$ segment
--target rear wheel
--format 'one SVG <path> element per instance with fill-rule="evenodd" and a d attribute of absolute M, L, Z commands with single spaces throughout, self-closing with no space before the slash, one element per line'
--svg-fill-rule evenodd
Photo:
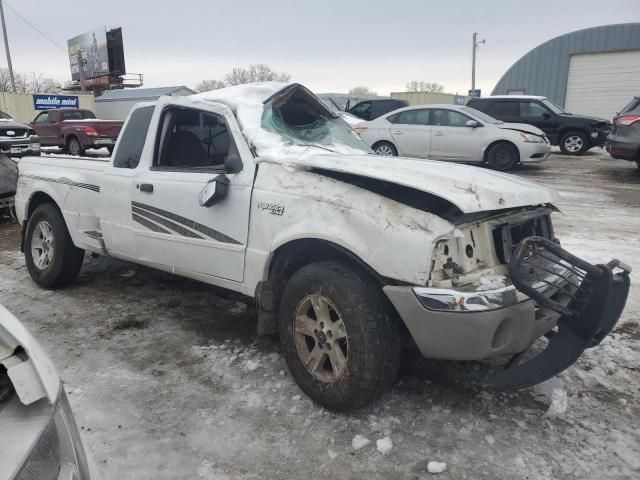
<path fill-rule="evenodd" d="M 84 251 L 74 246 L 63 218 L 59 210 L 51 204 L 43 204 L 36 209 L 29 219 L 25 234 L 25 262 L 30 275 L 37 284 L 46 288 L 55 288 L 69 284 L 77 277 L 84 258 Z"/>
<path fill-rule="evenodd" d="M 389 142 L 380 142 L 375 145 L 373 149 L 376 154 L 384 156 L 398 156 L 398 152 L 395 146 Z"/>
<path fill-rule="evenodd" d="M 392 385 L 396 377 L 400 359 L 400 342 L 398 328 L 390 307 L 380 288 L 366 274 L 340 262 L 324 261 L 305 265 L 289 279 L 282 296 L 279 317 L 279 328 L 282 350 L 291 374 L 299 386 L 311 399 L 329 409 L 343 411 L 361 407 L 376 399 Z"/>
<path fill-rule="evenodd" d="M 581 155 L 587 151 L 590 147 L 588 141 L 587 135 L 585 133 L 577 131 L 573 131 L 565 134 L 562 137 L 559 144 L 562 153 L 569 155 Z"/>
<path fill-rule="evenodd" d="M 79 156 L 83 155 L 84 151 L 84 149 L 78 139 L 74 137 L 72 137 L 68 140 L 67 145 L 67 150 L 70 155 Z"/>
<path fill-rule="evenodd" d="M 499 143 L 490 147 L 487 153 L 487 161 L 491 168 L 501 171 L 510 170 L 519 160 L 519 153 L 517 149 L 513 144 L 507 143 Z"/>

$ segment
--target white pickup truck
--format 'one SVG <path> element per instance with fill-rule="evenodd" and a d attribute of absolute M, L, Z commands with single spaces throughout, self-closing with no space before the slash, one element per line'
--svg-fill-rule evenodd
<path fill-rule="evenodd" d="M 23 249 L 28 270 L 35 282 L 46 288 L 62 287 L 76 278 L 86 251 L 123 259 L 240 292 L 257 299 L 259 334 L 279 333 L 283 354 L 297 383 L 313 400 L 336 411 L 357 408 L 375 399 L 394 382 L 402 345 L 411 339 L 426 358 L 476 360 L 494 357 L 512 358 L 488 383 L 500 388 L 520 388 L 545 380 L 571 365 L 585 349 L 597 345 L 614 326 L 623 309 L 629 286 L 629 269 L 619 262 L 593 266 L 565 252 L 555 239 L 550 217 L 557 195 L 551 190 L 517 177 L 468 166 L 416 159 L 390 159 L 374 155 L 353 130 L 301 85 L 268 83 L 239 86 L 187 97 L 163 97 L 156 102 L 137 105 L 127 119 L 110 162 L 52 157 L 26 158 L 20 162 L 16 206 L 23 229 Z M 549 338 L 542 353 L 523 363 L 519 355 L 545 334 Z"/>

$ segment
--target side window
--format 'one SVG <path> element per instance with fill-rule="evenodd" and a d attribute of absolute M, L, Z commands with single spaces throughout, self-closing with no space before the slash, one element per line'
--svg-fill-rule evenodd
<path fill-rule="evenodd" d="M 450 110 L 440 109 L 433 110 L 432 121 L 433 125 L 443 126 L 464 127 L 466 126 L 466 122 L 471 119 L 470 118 L 458 112 Z"/>
<path fill-rule="evenodd" d="M 371 114 L 372 104 L 371 102 L 363 102 L 354 106 L 350 111 L 352 113 L 360 117 L 365 119 L 369 118 Z"/>
<path fill-rule="evenodd" d="M 48 123 L 49 112 L 42 112 L 35 118 L 33 123 L 38 124 Z"/>
<path fill-rule="evenodd" d="M 519 102 L 515 101 L 500 101 L 493 104 L 489 109 L 487 113 L 495 118 L 499 119 L 508 118 L 516 118 L 520 116 L 519 106 Z"/>
<path fill-rule="evenodd" d="M 190 108 L 176 107 L 170 107 L 162 114 L 158 153 L 154 162 L 154 166 L 164 169 L 174 170 L 193 169 L 207 169 L 218 170 L 223 169 L 227 158 L 231 154 L 238 155 L 235 143 L 223 116 Z"/>
<path fill-rule="evenodd" d="M 418 110 L 407 110 L 394 115 L 394 119 L 393 123 L 397 124 L 416 125 L 428 125 L 429 114 L 429 110 L 423 109 Z"/>
<path fill-rule="evenodd" d="M 527 118 L 542 118 L 545 114 L 549 114 L 548 110 L 537 102 L 521 102 L 520 107 L 520 112 L 522 117 Z"/>
<path fill-rule="evenodd" d="M 134 110 L 126 126 L 121 133 L 113 162 L 115 167 L 122 168 L 137 168 L 139 161 L 143 150 L 151 119 L 155 106 L 146 106 Z"/>

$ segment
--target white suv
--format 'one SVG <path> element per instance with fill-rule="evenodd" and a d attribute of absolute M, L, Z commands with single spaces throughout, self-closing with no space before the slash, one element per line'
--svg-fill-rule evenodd
<path fill-rule="evenodd" d="M 536 127 L 525 124 L 505 123 L 470 107 L 446 104 L 448 105 L 428 105 L 407 107 L 393 111 L 374 120 L 356 125 L 354 129 L 377 154 L 385 155 L 426 158 L 437 160 L 473 162 L 487 162 L 492 168 L 503 171 L 511 169 L 517 163 L 542 162 L 548 158 L 550 151 L 550 145 L 544 133 Z"/>

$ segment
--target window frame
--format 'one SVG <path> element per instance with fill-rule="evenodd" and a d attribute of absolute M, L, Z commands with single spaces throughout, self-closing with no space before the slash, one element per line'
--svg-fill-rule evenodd
<path fill-rule="evenodd" d="M 34 119 L 32 123 L 39 125 L 43 124 L 52 123 L 50 122 L 49 121 L 49 111 L 43 111 L 45 112 L 40 112 Z M 42 122 L 37 122 L 38 118 L 43 117 L 45 117 L 45 115 L 47 120 Z"/>
<path fill-rule="evenodd" d="M 524 116 L 522 108 L 523 104 L 529 104 L 529 111 L 531 111 L 531 105 L 535 104 L 543 110 L 543 113 L 547 113 L 550 118 L 555 114 L 549 110 L 543 103 L 537 100 L 526 100 L 522 99 L 520 102 L 520 118 L 527 119 L 533 119 L 546 120 L 544 114 L 539 116 Z"/>
<path fill-rule="evenodd" d="M 144 105 L 134 110 L 119 136 L 118 143 L 118 148 L 115 150 L 112 162 L 113 168 L 120 168 L 134 170 L 140 166 L 140 161 L 144 152 L 146 140 L 155 110 L 155 105 Z M 116 163 L 118 159 L 118 155 L 122 150 L 123 139 L 125 138 L 126 130 L 129 130 L 133 116 L 138 112 L 144 109 L 149 109 L 151 112 L 148 119 L 147 125 L 146 125 L 144 138 L 141 138 L 142 142 L 142 146 L 139 157 L 136 164 L 133 167 L 130 163 L 130 158 L 127 162 L 127 165 L 119 165 Z"/>
<path fill-rule="evenodd" d="M 223 119 L 230 138 L 229 147 L 227 151 L 227 159 L 231 154 L 235 154 L 241 157 L 235 138 L 226 116 L 221 113 L 209 111 L 205 109 L 181 105 L 169 104 L 163 107 L 159 117 L 158 126 L 154 143 L 154 148 L 150 170 L 160 172 L 191 173 L 224 174 L 229 172 L 224 163 L 216 166 L 196 166 L 186 167 L 162 165 L 157 165 L 167 147 L 169 136 L 166 136 L 165 123 L 166 116 L 169 111 L 173 109 L 185 109 L 197 111 L 200 114 L 214 115 Z"/>

